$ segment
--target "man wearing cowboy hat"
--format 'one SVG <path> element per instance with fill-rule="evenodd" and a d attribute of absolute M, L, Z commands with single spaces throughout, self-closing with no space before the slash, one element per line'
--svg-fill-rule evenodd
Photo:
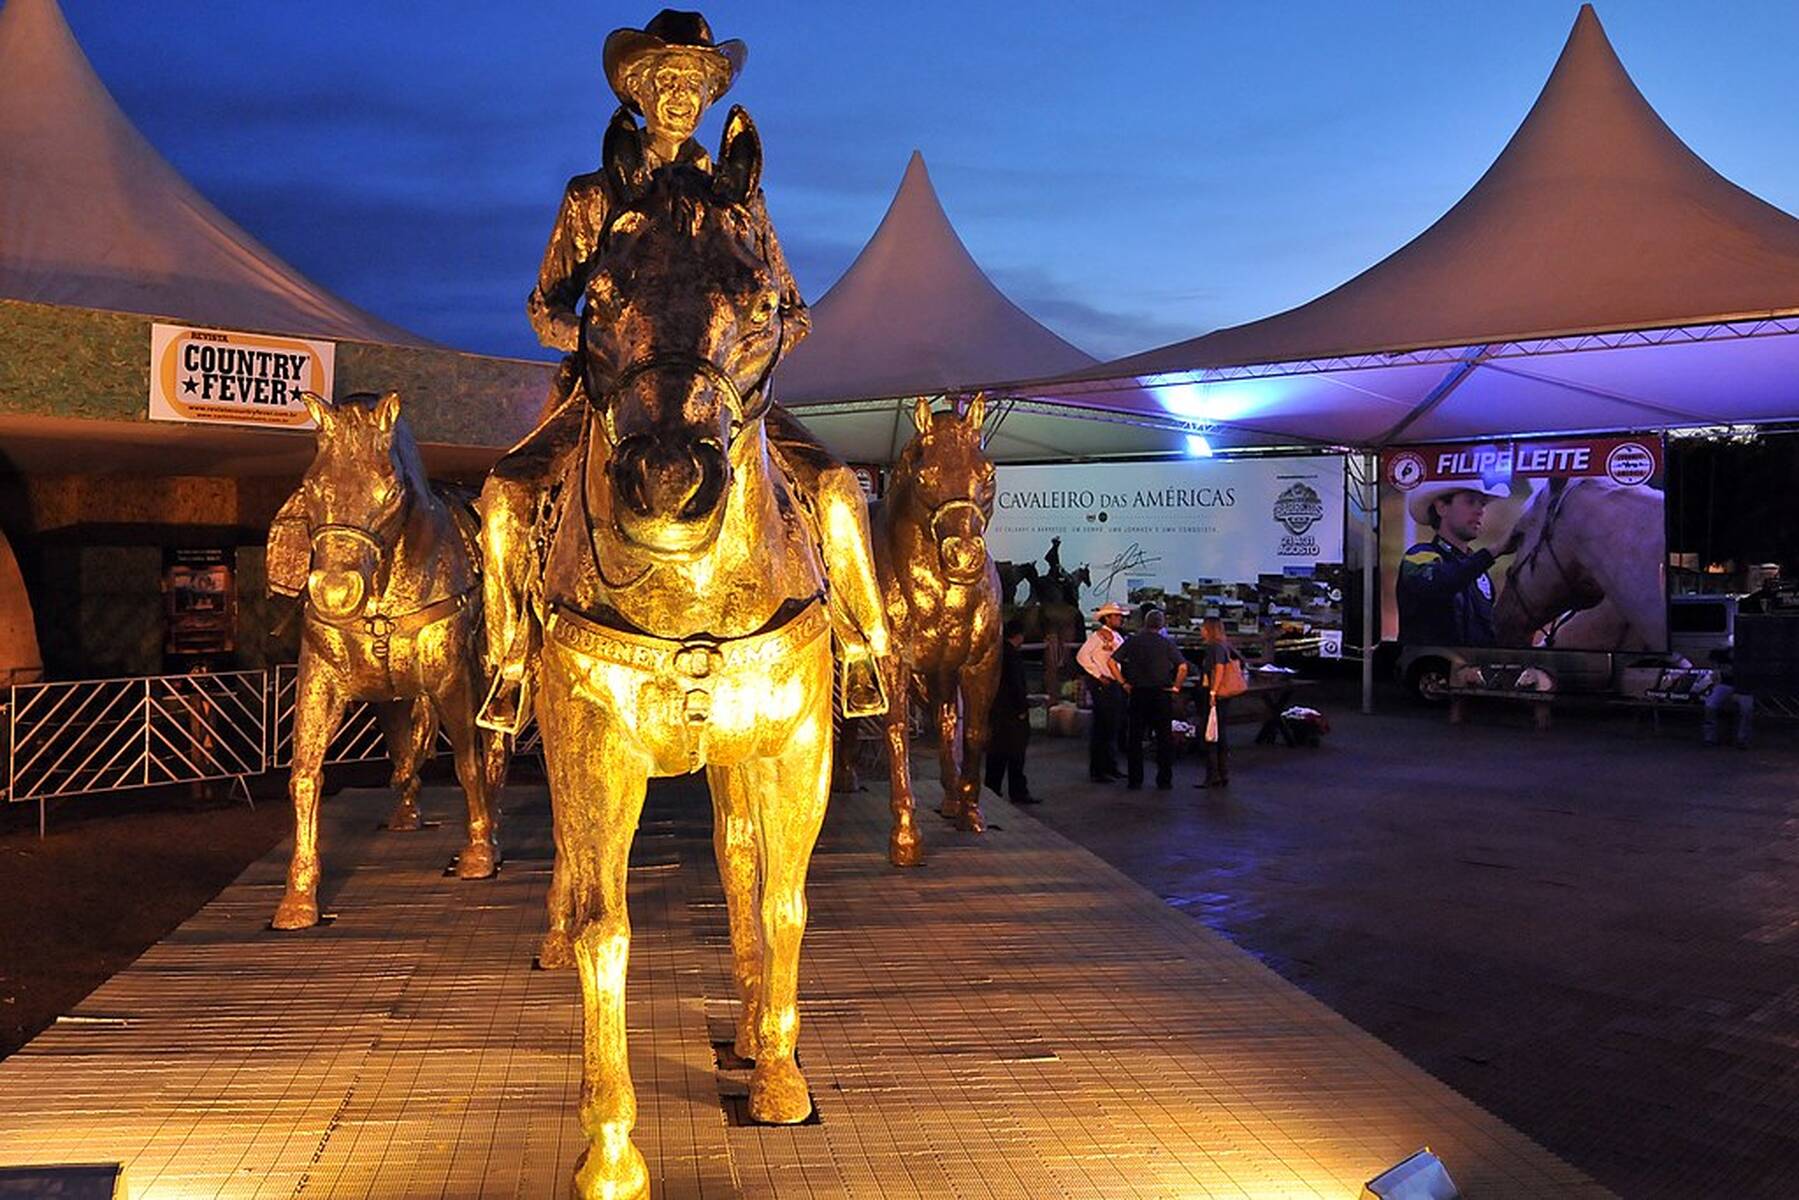
<path fill-rule="evenodd" d="M 1523 540 L 1523 530 L 1515 529 L 1498 551 L 1471 547 L 1480 534 L 1489 499 L 1506 497 L 1510 492 L 1478 480 L 1431 483 L 1416 488 L 1407 500 L 1408 512 L 1415 524 L 1432 528 L 1432 539 L 1413 545 L 1404 556 L 1396 584 L 1400 642 L 1407 645 L 1492 646 L 1496 639 L 1492 614 L 1494 591 L 1489 572 L 1496 559 L 1516 552 Z"/>
<path fill-rule="evenodd" d="M 1098 783 L 1119 779 L 1115 754 L 1123 705 L 1122 676 L 1112 656 L 1122 641 L 1121 629 L 1128 610 L 1116 603 L 1109 602 L 1094 612 L 1098 624 L 1076 653 L 1076 662 L 1088 678 L 1092 707 L 1090 735 L 1090 778 Z"/>
<path fill-rule="evenodd" d="M 482 712 L 483 724 L 516 731 L 527 715 L 523 687 L 532 638 L 525 596 L 535 568 L 533 530 L 541 495 L 563 459 L 578 443 L 586 407 L 579 356 L 581 307 L 594 258 L 612 215 L 631 198 L 615 195 L 612 177 L 603 170 L 575 176 L 567 185 L 526 310 L 543 344 L 566 352 L 537 429 L 497 464 L 482 492 L 483 548 L 490 567 L 484 578 L 490 661 L 496 668 L 493 690 Z M 732 86 L 747 60 L 747 47 L 739 40 L 716 42 L 702 14 L 664 9 L 639 30 L 624 27 L 609 34 L 602 53 L 605 74 L 624 111 L 643 117 L 642 150 L 649 170 L 682 165 L 709 172 L 712 160 L 693 136 L 707 108 Z M 782 464 L 816 501 L 820 542 L 834 586 L 826 600 L 845 667 L 845 715 L 882 714 L 886 707 L 876 660 L 887 652 L 886 629 L 867 536 L 866 503 L 855 475 L 779 407 L 769 409 L 768 433 Z M 809 332 L 809 313 L 782 252 L 759 188 L 748 202 L 753 230 L 776 277 L 783 356 Z"/>

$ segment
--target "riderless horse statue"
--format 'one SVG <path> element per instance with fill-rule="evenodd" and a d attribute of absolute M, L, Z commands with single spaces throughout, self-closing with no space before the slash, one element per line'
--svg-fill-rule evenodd
<path fill-rule="evenodd" d="M 995 497 L 994 468 L 980 445 L 985 399 L 977 394 L 961 416 L 952 411 L 933 413 L 929 399 L 919 398 L 912 414 L 917 433 L 901 453 L 886 494 L 873 515 L 874 552 L 895 650 L 886 662 L 889 705 L 886 721 L 893 821 L 888 852 L 894 866 L 918 865 L 924 852 L 914 818 L 914 801 L 908 753 L 909 700 L 915 694 L 936 714 L 944 800 L 939 812 L 970 832 L 984 831 L 979 805 L 981 763 L 988 741 L 989 711 L 997 685 L 1000 656 L 1000 578 L 984 540 Z"/>
<path fill-rule="evenodd" d="M 726 898 L 739 1010 L 735 1051 L 755 1062 L 748 1107 L 756 1121 L 794 1124 L 811 1113 L 810 1093 L 795 1060 L 799 949 L 806 921 L 805 878 L 829 794 L 834 660 L 818 531 L 806 512 L 810 502 L 771 447 L 769 385 L 781 344 L 781 310 L 770 261 L 749 209 L 759 190 L 762 144 L 741 108 L 730 113 L 713 173 L 680 163 L 648 171 L 639 129 L 621 112 L 603 141 L 604 168 L 619 202 L 601 237 L 586 288 L 582 325 L 582 433 L 549 495 L 541 573 L 531 595 L 543 631 L 535 706 L 549 775 L 557 852 L 544 957 L 553 960 L 573 948 L 584 1004 L 584 1077 L 579 1120 L 590 1142 L 575 1177 L 581 1197 L 633 1197 L 647 1192 L 646 1164 L 630 1138 L 637 1108 L 626 1053 L 627 861 L 650 779 L 705 769 L 714 805 L 714 844 Z"/>
<path fill-rule="evenodd" d="M 439 720 L 448 736 L 468 806 L 468 841 L 457 861 L 457 874 L 466 879 L 490 877 L 498 866 L 493 802 L 504 776 L 507 745 L 478 732 L 473 718 L 485 684 L 481 662 L 482 630 L 474 513 L 465 505 L 432 490 L 395 393 L 351 395 L 334 406 L 309 393 L 302 397 L 319 430 L 316 458 L 270 534 L 271 590 L 303 593 L 302 635 L 294 700 L 290 791 L 295 813 L 295 836 L 286 889 L 272 922 L 275 929 L 299 929 L 318 923 L 318 810 L 323 762 L 349 701 L 371 701 L 383 729 L 399 797 L 389 828 L 418 829 L 419 766 L 432 752 Z"/>
<path fill-rule="evenodd" d="M 1658 650 L 1667 644 L 1662 555 L 1663 495 L 1651 487 L 1622 485 L 1603 478 L 1554 481 L 1533 496 L 1516 525 L 1526 536 L 1507 570 L 1492 612 L 1498 645 L 1529 646 L 1540 636 L 1546 646 L 1613 651 Z"/>

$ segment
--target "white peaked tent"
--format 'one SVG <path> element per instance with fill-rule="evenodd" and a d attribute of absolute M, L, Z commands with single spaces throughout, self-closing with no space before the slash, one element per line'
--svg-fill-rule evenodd
<path fill-rule="evenodd" d="M 1583 6 L 1553 72 L 1527 117 L 1493 165 L 1460 202 L 1412 242 L 1340 287 L 1291 311 L 1015 390 L 1041 398 L 1169 413 L 1208 423 L 1216 445 L 1336 444 L 1361 447 L 1521 433 L 1617 430 L 1799 419 L 1799 221 L 1722 178 L 1673 134 L 1634 86 L 1589 6 Z"/>
<path fill-rule="evenodd" d="M 778 369 L 775 396 L 841 454 L 854 461 L 891 462 L 913 431 L 907 415 L 913 397 L 970 389 L 992 380 L 1017 379 L 1090 368 L 1095 360 L 1037 322 L 996 288 L 965 248 L 939 202 L 921 155 L 914 151 L 884 220 L 849 269 L 812 308 L 812 333 Z M 1001 461 L 1141 452 L 1179 448 L 1182 434 L 1175 423 L 1152 415 L 1147 419 L 1019 401 L 994 404 L 989 421 L 988 451 Z"/>
<path fill-rule="evenodd" d="M 54 0 L 6 0 L 0 12 L 0 298 L 164 316 L 197 324 L 415 346 L 429 343 L 349 304 L 307 280 L 208 203 L 134 128 L 90 66 Z"/>

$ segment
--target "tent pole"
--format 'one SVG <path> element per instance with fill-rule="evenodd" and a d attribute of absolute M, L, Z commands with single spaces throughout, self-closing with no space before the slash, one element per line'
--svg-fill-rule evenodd
<path fill-rule="evenodd" d="M 1378 467 L 1376 456 L 1371 453 L 1364 455 L 1362 466 L 1362 493 L 1364 528 L 1362 596 L 1363 600 L 1362 667 L 1362 711 L 1365 715 L 1374 713 L 1374 673 L 1376 613 L 1375 595 L 1376 583 L 1375 561 L 1378 554 L 1378 540 L 1376 526 L 1378 511 L 1377 474 Z"/>

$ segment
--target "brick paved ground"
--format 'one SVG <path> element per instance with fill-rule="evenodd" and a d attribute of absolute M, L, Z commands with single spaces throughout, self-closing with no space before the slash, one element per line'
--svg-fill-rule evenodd
<path fill-rule="evenodd" d="M 1088 786 L 1084 746 L 1037 740 L 1031 776 L 1047 803 L 1031 811 L 1468 1095 L 1626 1196 L 1673 1200 L 1715 1196 L 1787 1200 L 1799 1194 L 1799 730 L 1765 722 L 1755 750 L 1701 749 L 1692 718 L 1671 719 L 1657 738 L 1628 715 L 1558 711 L 1553 732 L 1534 735 L 1524 713 L 1476 711 L 1474 726 L 1452 730 L 1441 716 L 1394 700 L 1372 719 L 1359 716 L 1352 693 L 1325 691 L 1335 729 L 1319 751 L 1239 747 L 1229 793 L 1192 791 L 1198 763 L 1183 763 L 1171 794 Z"/>
<path fill-rule="evenodd" d="M 823 1122 L 784 1130 L 729 1125 L 723 1113 L 746 1076 L 716 1067 L 711 1043 L 730 1029 L 723 921 L 702 801 L 687 783 L 656 789 L 634 857 L 630 1033 L 641 1110 L 639 1136 L 663 1196 L 1350 1197 L 1370 1174 L 1428 1141 L 1471 1196 L 1600 1197 L 1597 1186 L 1228 944 L 1039 823 L 995 802 L 993 832 L 980 841 L 933 826 L 929 867 L 897 874 L 883 864 L 885 809 L 879 789 L 835 804 L 813 874 L 800 1046 Z M 508 814 L 509 863 L 498 881 L 464 884 L 441 873 L 458 840 L 453 824 L 407 836 L 375 833 L 387 797 L 351 790 L 327 804 L 329 926 L 294 936 L 267 932 L 283 863 L 273 854 L 0 1068 L 0 1163 L 127 1160 L 134 1197 L 559 1196 L 580 1143 L 573 1121 L 578 1023 L 573 976 L 529 969 L 547 871 L 546 805 L 540 789 L 521 789 Z M 456 796 L 434 787 L 428 805 L 448 814 Z"/>

